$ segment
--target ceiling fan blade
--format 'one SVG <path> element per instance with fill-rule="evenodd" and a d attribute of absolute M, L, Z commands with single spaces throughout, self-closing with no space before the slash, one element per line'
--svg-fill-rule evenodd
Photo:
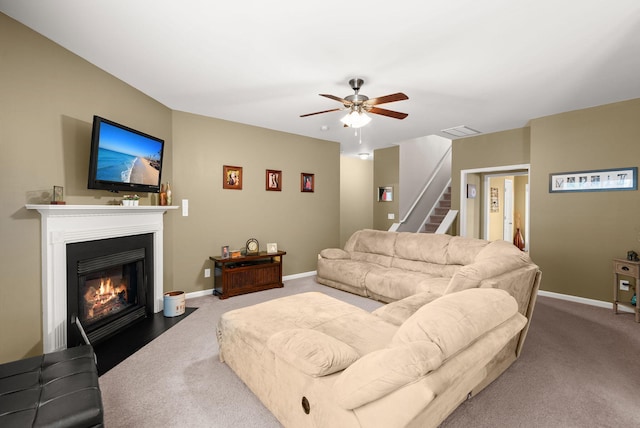
<path fill-rule="evenodd" d="M 382 115 L 398 119 L 402 119 L 406 118 L 409 114 L 389 110 L 375 107 L 373 107 L 367 110 L 367 111 L 371 113 Z"/>
<path fill-rule="evenodd" d="M 332 109 L 323 111 L 300 115 L 300 117 L 305 117 L 319 114 L 336 111 L 343 110 L 340 108 L 336 108 Z"/>
<path fill-rule="evenodd" d="M 318 94 L 321 96 L 326 97 L 333 100 L 337 101 L 343 104 L 348 107 L 349 106 L 353 103 L 352 102 L 336 96 L 328 94 Z"/>
<path fill-rule="evenodd" d="M 371 99 L 365 102 L 370 105 L 376 105 L 388 103 L 397 101 L 406 100 L 408 99 L 408 96 L 403 93 L 397 93 L 384 96 Z"/>

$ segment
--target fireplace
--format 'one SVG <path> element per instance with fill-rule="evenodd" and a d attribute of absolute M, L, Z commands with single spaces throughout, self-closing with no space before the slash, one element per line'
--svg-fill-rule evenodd
<path fill-rule="evenodd" d="M 133 206 L 129 207 L 112 205 L 25 205 L 28 210 L 37 210 L 41 218 L 42 284 L 42 315 L 43 351 L 46 353 L 67 348 L 67 332 L 76 330 L 68 328 L 67 293 L 67 250 L 68 244 L 144 234 L 153 234 L 152 256 L 146 254 L 146 259 L 153 258 L 152 267 L 144 269 L 149 288 L 153 293 L 147 296 L 147 304 L 154 314 L 163 310 L 163 217 L 168 210 L 176 210 L 178 206 Z"/>
<path fill-rule="evenodd" d="M 67 347 L 74 346 L 82 342 L 77 329 L 71 327 L 71 320 L 76 316 L 83 327 L 91 343 L 96 344 L 153 313 L 153 290 L 149 285 L 153 283 L 153 234 L 145 234 L 67 244 Z"/>

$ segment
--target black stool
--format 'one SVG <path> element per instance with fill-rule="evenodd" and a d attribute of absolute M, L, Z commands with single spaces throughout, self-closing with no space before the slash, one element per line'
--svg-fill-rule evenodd
<path fill-rule="evenodd" d="M 92 346 L 84 345 L 0 365 L 0 427 L 103 427 L 103 408 L 99 386 L 95 355 Z"/>

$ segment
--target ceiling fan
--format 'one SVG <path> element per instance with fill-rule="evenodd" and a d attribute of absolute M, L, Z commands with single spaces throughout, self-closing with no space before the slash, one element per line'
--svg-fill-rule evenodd
<path fill-rule="evenodd" d="M 299 117 L 305 117 L 319 114 L 348 109 L 348 114 L 341 119 L 345 127 L 359 128 L 367 124 L 372 119 L 364 113 L 373 113 L 397 119 L 402 119 L 407 118 L 408 114 L 376 107 L 377 105 L 389 103 L 408 99 L 408 96 L 401 92 L 371 99 L 364 95 L 359 94 L 360 89 L 364 83 L 363 79 L 357 78 L 349 80 L 349 84 L 354 91 L 354 94 L 343 98 L 327 94 L 319 94 L 319 95 L 342 103 L 344 107 L 321 111 L 302 115 Z"/>

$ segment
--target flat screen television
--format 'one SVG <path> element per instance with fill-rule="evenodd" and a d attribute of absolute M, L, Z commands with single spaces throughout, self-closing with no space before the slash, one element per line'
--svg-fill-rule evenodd
<path fill-rule="evenodd" d="M 101 189 L 115 192 L 122 191 L 134 193 L 159 193 L 160 189 L 164 140 L 149 135 L 98 116 L 94 116 L 91 143 L 88 185 L 88 189 Z"/>

